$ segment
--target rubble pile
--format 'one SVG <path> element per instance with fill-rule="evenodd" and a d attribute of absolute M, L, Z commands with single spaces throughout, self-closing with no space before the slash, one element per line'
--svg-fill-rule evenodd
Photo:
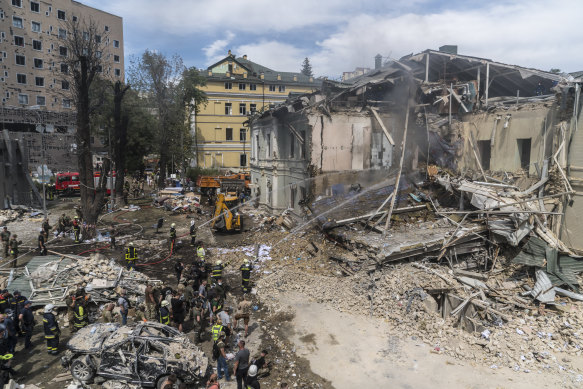
<path fill-rule="evenodd" d="M 14 221 L 20 218 L 25 212 L 24 210 L 20 209 L 7 209 L 3 210 L 0 210 L 0 226 L 3 226 L 10 222 Z"/>

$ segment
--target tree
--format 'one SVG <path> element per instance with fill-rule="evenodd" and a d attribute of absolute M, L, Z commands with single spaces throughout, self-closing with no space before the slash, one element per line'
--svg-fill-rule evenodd
<path fill-rule="evenodd" d="M 125 177 L 125 161 L 127 145 L 127 141 L 128 125 L 129 119 L 127 115 L 122 115 L 122 102 L 126 93 L 130 87 L 129 85 L 123 85 L 120 81 L 116 81 L 113 87 L 113 145 L 113 157 L 116 169 L 116 175 L 114 192 L 118 203 L 123 197 L 123 188 Z"/>
<path fill-rule="evenodd" d="M 102 167 L 100 180 L 97 187 L 94 183 L 93 155 L 91 149 L 91 115 L 103 102 L 100 88 L 102 84 L 97 81 L 103 68 L 102 59 L 105 54 L 105 40 L 101 33 L 102 29 L 91 19 L 86 20 L 80 18 L 67 21 L 68 34 L 64 44 L 67 50 L 67 55 L 63 62 L 67 65 L 69 72 L 66 82 L 70 82 L 71 97 L 77 113 L 76 126 L 76 137 L 80 186 L 81 208 L 84 220 L 87 224 L 85 238 L 94 236 L 97 219 L 105 202 L 106 185 L 110 162 L 107 158 Z"/>
<path fill-rule="evenodd" d="M 558 68 L 551 68 L 549 71 L 551 73 L 558 74 L 562 71 Z"/>
<path fill-rule="evenodd" d="M 306 57 L 303 62 L 302 65 L 301 73 L 309 77 L 313 77 L 312 67 L 311 65 L 308 57 Z"/>
<path fill-rule="evenodd" d="M 158 188 L 164 188 L 168 164 L 174 160 L 174 156 L 179 157 L 180 162 L 185 159 L 184 140 L 190 136 L 188 124 L 188 114 L 200 104 L 206 100 L 204 93 L 197 88 L 204 84 L 204 80 L 194 68 L 186 69 L 180 57 L 176 55 L 170 58 L 158 52 L 146 50 L 141 57 L 133 59 L 129 71 L 129 79 L 134 88 L 141 93 L 148 102 L 150 107 L 155 110 L 158 123 L 157 139 L 159 147 L 159 169 Z"/>

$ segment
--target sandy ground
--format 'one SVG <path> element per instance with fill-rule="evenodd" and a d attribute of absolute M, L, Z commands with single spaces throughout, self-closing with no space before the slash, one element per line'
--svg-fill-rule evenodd
<path fill-rule="evenodd" d="M 450 357 L 433 353 L 430 347 L 413 339 L 401 340 L 398 333 L 392 333 L 388 324 L 382 320 L 339 312 L 328 306 L 306 301 L 305 297 L 288 293 L 286 300 L 295 311 L 295 317 L 288 330 L 295 345 L 297 354 L 308 359 L 313 372 L 331 381 L 333 386 L 338 389 L 349 389 L 362 387 L 379 388 L 468 388 L 476 389 L 497 388 L 550 388 L 565 387 L 559 378 L 540 372 L 516 372 L 508 368 L 490 368 L 468 364 Z"/>

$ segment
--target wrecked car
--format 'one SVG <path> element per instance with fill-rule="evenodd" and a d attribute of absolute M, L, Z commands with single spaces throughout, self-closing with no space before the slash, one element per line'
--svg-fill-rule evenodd
<path fill-rule="evenodd" d="M 168 375 L 175 374 L 182 383 L 193 384 L 203 382 L 210 369 L 208 359 L 203 352 L 188 340 L 186 335 L 169 326 L 154 322 L 143 322 L 133 326 L 123 326 L 113 323 L 94 324 L 81 329 L 71 338 L 67 345 L 67 350 L 61 361 L 64 367 L 69 368 L 73 377 L 82 382 L 88 382 L 98 376 L 104 378 L 138 384 L 144 387 L 161 387 Z"/>

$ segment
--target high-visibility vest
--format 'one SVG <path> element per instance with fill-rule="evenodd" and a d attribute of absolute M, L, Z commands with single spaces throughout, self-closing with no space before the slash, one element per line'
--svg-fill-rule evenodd
<path fill-rule="evenodd" d="M 88 323 L 87 322 L 87 312 L 85 312 L 84 308 L 82 305 L 78 305 L 75 307 L 74 318 L 75 316 L 74 325 L 77 328 L 81 328 L 85 327 Z"/>
<path fill-rule="evenodd" d="M 176 237 L 176 230 L 175 228 L 171 228 L 170 231 L 170 237 L 171 239 L 175 239 Z"/>
<path fill-rule="evenodd" d="M 243 264 L 240 268 L 240 269 L 242 273 L 242 280 L 245 281 L 249 281 L 250 278 L 251 268 L 249 264 Z"/>
<path fill-rule="evenodd" d="M 212 328 L 211 330 L 212 334 L 212 339 L 213 341 L 217 341 L 219 338 L 220 334 L 223 330 L 223 326 L 218 324 L 215 324 Z"/>
<path fill-rule="evenodd" d="M 127 262 L 132 262 L 137 260 L 138 258 L 137 250 L 133 247 L 128 247 L 126 250 L 125 258 Z"/>
<path fill-rule="evenodd" d="M 205 251 L 204 248 L 200 247 L 197 250 L 197 256 L 203 260 L 204 260 L 205 255 Z"/>

